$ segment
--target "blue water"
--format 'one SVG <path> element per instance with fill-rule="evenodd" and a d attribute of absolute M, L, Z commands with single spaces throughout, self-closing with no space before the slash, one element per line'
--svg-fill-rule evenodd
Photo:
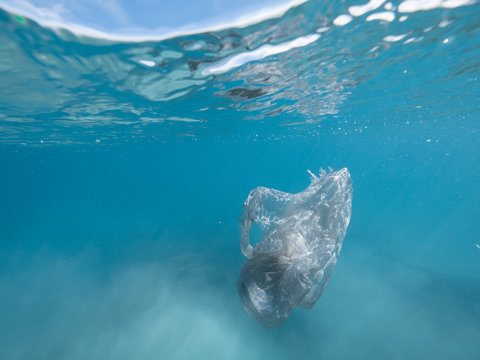
<path fill-rule="evenodd" d="M 394 21 L 366 21 L 369 15 L 386 9 L 372 10 L 343 26 L 334 25 L 334 19 L 359 2 L 310 1 L 287 12 L 284 16 L 247 27 L 146 42 L 125 42 L 91 38 L 43 27 L 30 20 L 0 10 L 0 358 L 5 359 L 480 359 L 480 106 L 480 4 L 474 3 L 401 13 L 401 4 L 393 3 Z M 235 287 L 244 256 L 240 253 L 238 219 L 243 204 L 250 190 L 260 185 L 290 192 L 302 191 L 309 183 L 307 169 L 328 168 L 349 168 L 353 181 L 353 211 L 343 248 L 326 293 L 310 311 L 295 309 L 285 325 L 275 329 L 265 329 L 244 311 Z M 262 46 L 283 44 L 315 33 L 321 36 L 311 43 L 261 58 L 251 59 Z M 210 74 L 208 70 L 242 54 L 252 60 L 222 72 Z"/>

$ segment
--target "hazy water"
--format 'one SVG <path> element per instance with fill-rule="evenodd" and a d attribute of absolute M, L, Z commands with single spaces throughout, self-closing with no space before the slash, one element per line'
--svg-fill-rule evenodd
<path fill-rule="evenodd" d="M 480 5 L 457 1 L 436 1 L 437 8 L 410 12 L 413 2 L 392 3 L 358 16 L 344 26 L 335 25 L 354 3 L 308 1 L 281 17 L 244 28 L 145 42 L 117 42 L 89 38 L 43 28 L 29 20 L 0 11 L 0 355 L 6 359 L 355 359 L 476 359 L 480 357 L 480 194 L 479 186 L 480 164 Z M 330 166 L 335 169 L 349 167 L 354 186 L 352 219 L 328 290 L 312 311 L 296 310 L 282 328 L 264 330 L 243 309 L 234 287 L 243 258 L 239 246 L 238 216 L 249 190 L 260 185 L 291 192 L 302 191 L 308 184 L 307 170 Z M 392 11 L 394 21 L 366 19 L 377 12 Z M 363 8 L 349 9 L 357 16 Z"/>

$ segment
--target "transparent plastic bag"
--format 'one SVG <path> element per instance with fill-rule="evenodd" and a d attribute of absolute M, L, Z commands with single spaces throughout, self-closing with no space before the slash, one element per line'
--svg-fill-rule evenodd
<path fill-rule="evenodd" d="M 311 183 L 303 192 L 292 194 L 262 187 L 252 190 L 245 201 L 240 219 L 241 232 L 241 251 L 247 258 L 240 271 L 237 287 L 239 295 L 247 312 L 265 327 L 276 327 L 282 325 L 289 316 L 293 306 L 310 310 L 325 291 L 342 246 L 351 215 L 353 186 L 349 171 L 345 168 L 327 173 L 321 169 L 318 177 L 311 172 Z M 261 240 L 252 248 L 249 239 L 249 233 L 254 221 L 258 224 L 262 232 Z"/>

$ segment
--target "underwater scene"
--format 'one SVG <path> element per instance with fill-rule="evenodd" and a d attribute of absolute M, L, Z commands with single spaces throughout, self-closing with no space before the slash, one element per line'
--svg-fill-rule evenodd
<path fill-rule="evenodd" d="M 256 13 L 213 26 L 183 27 L 169 31 L 116 31 L 60 21 L 38 5 L 41 1 L 0 1 L 0 360 L 287 359 L 480 359 L 480 2 L 473 0 L 414 0 L 290 1 L 270 12 Z M 58 2 L 59 13 L 65 13 L 68 2 Z"/>

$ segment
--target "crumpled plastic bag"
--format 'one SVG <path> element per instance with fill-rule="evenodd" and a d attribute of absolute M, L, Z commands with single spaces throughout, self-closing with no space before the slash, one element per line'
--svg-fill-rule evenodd
<path fill-rule="evenodd" d="M 326 173 L 322 168 L 318 177 L 311 172 L 311 183 L 303 192 L 292 194 L 262 187 L 252 190 L 245 201 L 240 219 L 241 232 L 241 251 L 247 258 L 240 271 L 237 287 L 239 295 L 247 312 L 262 325 L 266 327 L 277 327 L 283 324 L 289 316 L 292 308 L 298 307 L 310 310 L 325 291 L 340 252 L 342 244 L 351 216 L 353 187 L 349 171 L 345 168 L 340 170 Z M 258 224 L 262 232 L 261 240 L 253 247 L 250 243 L 249 233 L 254 221 Z"/>

